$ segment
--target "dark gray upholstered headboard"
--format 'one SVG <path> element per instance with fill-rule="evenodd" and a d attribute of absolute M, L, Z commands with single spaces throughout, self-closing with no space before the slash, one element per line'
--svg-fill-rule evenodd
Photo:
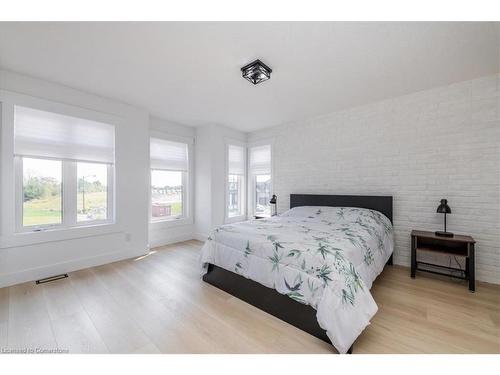
<path fill-rule="evenodd" d="M 303 194 L 290 194 L 290 208 L 302 206 L 321 206 L 344 207 L 354 207 L 372 209 L 380 212 L 389 218 L 392 223 L 393 219 L 393 196 L 372 196 L 350 195 L 325 195 Z"/>

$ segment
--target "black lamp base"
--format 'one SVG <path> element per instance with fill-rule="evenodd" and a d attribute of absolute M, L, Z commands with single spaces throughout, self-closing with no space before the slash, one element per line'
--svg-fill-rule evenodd
<path fill-rule="evenodd" d="M 440 231 L 436 231 L 435 234 L 436 236 L 447 237 L 454 237 L 454 234 L 452 232 Z"/>

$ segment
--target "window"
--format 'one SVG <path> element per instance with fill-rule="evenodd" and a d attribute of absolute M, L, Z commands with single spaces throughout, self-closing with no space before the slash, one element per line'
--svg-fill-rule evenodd
<path fill-rule="evenodd" d="M 262 216 L 271 216 L 271 208 L 269 202 L 271 198 L 271 174 L 263 174 L 261 175 L 255 175 L 254 186 L 255 187 L 254 192 L 255 205 L 254 208 L 255 215 Z"/>
<path fill-rule="evenodd" d="M 151 171 L 151 220 L 154 222 L 168 220 L 185 218 L 187 215 L 187 195 L 188 159 L 188 144 L 180 142 L 175 142 L 157 138 L 151 138 L 150 143 Z"/>
<path fill-rule="evenodd" d="M 104 164 L 81 162 L 77 162 L 77 221 L 80 222 L 100 220 L 104 220 L 108 217 L 107 213 L 108 177 L 108 166 Z"/>
<path fill-rule="evenodd" d="M 62 223 L 62 165 L 61 161 L 43 159 L 23 158 L 23 198 L 22 221 L 23 226 L 53 225 Z"/>
<path fill-rule="evenodd" d="M 251 196 L 250 204 L 252 205 L 254 215 L 261 216 L 271 216 L 271 208 L 269 202 L 272 196 L 271 155 L 271 145 L 263 145 L 249 148 L 249 182 L 250 180 L 249 193 Z"/>
<path fill-rule="evenodd" d="M 17 181 L 17 203 L 19 207 L 17 220 L 17 231 L 42 230 L 49 227 L 70 227 L 85 224 L 111 221 L 113 217 L 113 202 L 114 126 L 107 124 L 15 105 L 14 126 L 14 150 Z"/>
<path fill-rule="evenodd" d="M 244 215 L 243 214 L 243 191 L 242 187 L 243 183 L 243 175 L 229 174 L 228 177 L 228 217 L 230 218 Z"/>
<path fill-rule="evenodd" d="M 244 147 L 233 145 L 228 145 L 228 151 L 227 188 L 226 215 L 228 219 L 240 218 L 245 215 L 245 206 L 244 201 L 245 197 L 244 193 L 245 179 L 244 181 L 245 171 L 245 151 Z"/>

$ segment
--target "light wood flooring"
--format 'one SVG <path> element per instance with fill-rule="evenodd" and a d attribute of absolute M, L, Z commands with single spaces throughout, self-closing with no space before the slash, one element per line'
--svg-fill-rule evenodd
<path fill-rule="evenodd" d="M 75 353 L 335 353 L 333 347 L 203 282 L 199 277 L 198 256 L 201 243 L 196 240 L 158 248 L 149 255 L 135 260 L 128 260 L 71 273 L 69 278 L 39 285 L 32 282 L 0 289 L 0 354 L 3 348 L 60 349 Z M 475 294 L 469 293 L 463 282 L 420 274 L 414 280 L 409 277 L 409 269 L 402 267 L 388 265 L 374 284 L 372 292 L 379 309 L 370 326 L 361 334 L 354 346 L 354 353 L 500 353 L 500 286 L 479 283 Z"/>

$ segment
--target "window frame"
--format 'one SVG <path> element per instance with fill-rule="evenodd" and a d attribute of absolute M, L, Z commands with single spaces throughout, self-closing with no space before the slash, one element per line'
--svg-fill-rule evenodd
<path fill-rule="evenodd" d="M 106 165 L 107 169 L 107 192 L 106 201 L 107 205 L 106 210 L 106 219 L 88 220 L 79 222 L 76 216 L 76 226 L 85 226 L 92 225 L 109 224 L 114 223 L 115 219 L 115 175 L 115 164 L 105 163 L 100 163 L 84 161 L 76 161 L 74 169 L 76 179 L 76 183 L 75 188 L 77 194 L 75 196 L 75 212 L 77 215 L 78 204 L 77 206 L 78 188 L 78 181 L 77 166 L 78 162 L 90 164 L 102 164 Z"/>
<path fill-rule="evenodd" d="M 248 213 L 249 217 L 255 217 L 256 213 L 256 180 L 256 175 L 264 175 L 261 173 L 253 173 L 249 165 L 247 170 L 248 180 Z M 271 181 L 270 185 L 271 193 L 271 197 L 274 192 L 274 150 L 274 138 L 270 138 L 248 143 L 247 156 L 248 164 L 249 162 L 251 149 L 254 147 L 264 146 L 269 145 L 270 147 L 271 158 L 270 173 L 269 173 Z M 272 206 L 271 211 L 270 218 L 272 215 Z M 261 217 L 261 214 L 257 215 Z"/>
<path fill-rule="evenodd" d="M 12 181 L 12 183 L 3 183 L 0 197 L 2 208 L 2 215 L 0 215 L 0 248 L 4 248 L 56 241 L 110 233 L 116 233 L 120 231 L 116 222 L 115 201 L 116 197 L 115 182 L 116 160 L 108 170 L 108 207 L 106 220 L 96 220 L 77 223 L 76 212 L 77 191 L 76 160 L 65 160 L 69 163 L 74 163 L 74 182 L 69 184 L 63 180 L 65 175 L 67 181 L 69 168 L 62 163 L 62 196 L 63 206 L 62 217 L 63 223 L 23 227 L 22 223 L 23 197 L 23 176 L 21 156 L 14 156 L 14 135 L 15 107 L 19 106 L 106 123 L 115 126 L 115 143 L 119 126 L 123 120 L 115 115 L 74 106 L 30 96 L 5 90 L 0 90 L 1 135 L 0 139 L 1 145 L 1 181 Z M 70 195 L 72 188 L 75 194 L 74 219 L 70 225 L 61 225 L 68 223 L 68 218 L 71 214 L 65 201 L 65 195 Z M 26 156 L 30 158 L 41 159 L 51 159 L 46 157 Z M 80 162 L 92 162 L 86 160 Z M 63 160 L 55 158 L 52 160 Z"/>
<path fill-rule="evenodd" d="M 249 187 L 249 191 L 251 188 L 252 194 L 251 200 L 252 208 L 252 216 L 267 217 L 271 217 L 272 215 L 272 208 L 270 205 L 270 212 L 269 216 L 265 215 L 266 214 L 257 213 L 257 203 L 256 194 L 257 176 L 264 176 L 269 175 L 270 177 L 270 194 L 269 201 L 271 198 L 273 193 L 272 192 L 272 174 L 270 173 L 266 174 L 260 173 L 251 173 L 249 178 L 251 186 Z"/>
<path fill-rule="evenodd" d="M 66 206 L 65 201 L 67 193 L 66 191 L 64 179 L 65 173 L 63 161 L 59 159 L 54 159 L 30 157 L 31 159 L 46 160 L 55 160 L 61 162 L 61 223 L 48 224 L 24 226 L 24 170 L 23 157 L 19 156 L 14 156 L 15 190 L 15 204 L 16 212 L 15 216 L 16 224 L 16 233 L 37 232 L 47 230 L 64 228 L 64 225 L 67 215 L 65 211 Z"/>
<path fill-rule="evenodd" d="M 50 230 L 58 230 L 89 226 L 110 224 L 114 223 L 114 165 L 107 163 L 97 163 L 85 161 L 80 161 L 34 157 L 28 158 L 43 160 L 55 160 L 61 162 L 61 175 L 62 205 L 61 210 L 62 219 L 60 224 L 46 224 L 25 226 L 23 223 L 24 215 L 24 210 L 23 157 L 19 156 L 14 156 L 15 192 L 15 209 L 16 233 L 28 233 L 45 231 Z M 77 166 L 78 162 L 83 162 L 93 164 L 105 164 L 107 167 L 107 196 L 106 219 L 88 220 L 79 222 L 77 216 L 77 203 L 78 197 L 77 182 Z"/>
<path fill-rule="evenodd" d="M 245 197 L 244 193 L 245 187 L 245 174 L 233 174 L 227 173 L 227 179 L 226 184 L 227 182 L 226 200 L 227 220 L 231 220 L 239 218 L 244 216 L 245 206 Z M 231 192 L 230 187 L 231 183 L 236 183 L 238 187 L 237 192 L 239 196 L 238 199 L 238 203 L 240 215 L 230 216 L 230 212 L 229 207 Z M 236 176 L 236 182 L 230 182 L 229 179 L 230 176 Z"/>
<path fill-rule="evenodd" d="M 194 138 L 175 135 L 159 130 L 150 130 L 149 135 L 149 146 L 151 143 L 151 138 L 159 138 L 167 141 L 183 143 L 187 145 L 188 166 L 187 171 L 183 171 L 183 197 L 183 216 L 178 216 L 155 220 L 152 219 L 152 201 L 151 172 L 154 170 L 163 170 L 168 171 L 168 169 L 152 168 L 150 163 L 149 168 L 149 193 L 148 222 L 150 227 L 154 229 L 167 228 L 176 226 L 193 224 L 193 218 L 194 186 L 193 182 L 194 160 Z"/>
<path fill-rule="evenodd" d="M 248 172 L 247 163 L 247 146 L 245 142 L 230 139 L 226 139 L 225 146 L 225 174 L 224 189 L 225 193 L 224 206 L 224 211 L 225 223 L 232 223 L 247 220 L 247 170 Z M 230 146 L 235 146 L 243 148 L 244 165 L 244 169 L 243 174 L 237 176 L 242 176 L 242 181 L 241 185 L 242 191 L 241 193 L 242 195 L 241 199 L 242 203 L 242 211 L 241 215 L 229 217 L 229 150 Z"/>
<path fill-rule="evenodd" d="M 187 218 L 186 211 L 186 198 L 187 196 L 186 191 L 187 175 L 188 171 L 181 171 L 175 170 L 154 168 L 150 168 L 150 179 L 151 181 L 151 175 L 153 171 L 174 172 L 181 172 L 182 188 L 181 203 L 182 201 L 182 213 L 179 215 L 171 216 L 155 219 L 153 218 L 151 210 L 152 208 L 152 197 L 150 197 L 150 223 L 154 224 L 159 222 L 181 220 Z M 152 186 L 150 181 L 150 194 L 152 193 Z"/>

